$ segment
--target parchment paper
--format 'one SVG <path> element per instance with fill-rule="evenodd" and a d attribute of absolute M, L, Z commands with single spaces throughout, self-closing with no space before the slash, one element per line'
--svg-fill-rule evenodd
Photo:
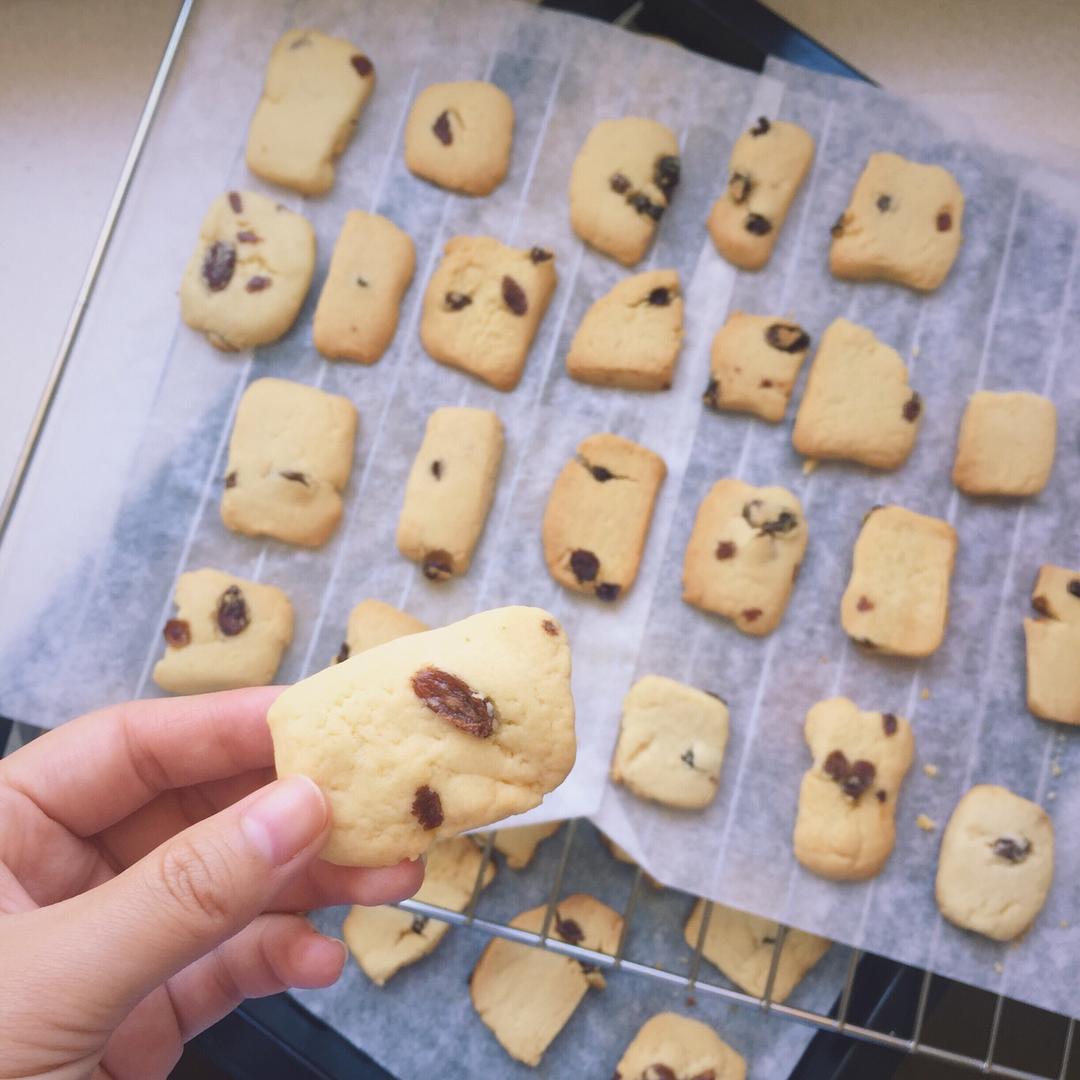
<path fill-rule="evenodd" d="M 1073 1009 L 1070 974 L 1080 953 L 1077 821 L 1074 735 L 1036 721 L 1025 710 L 1021 620 L 1039 563 L 1079 566 L 1077 441 L 1080 395 L 1070 348 L 1078 314 L 1076 221 L 1012 160 L 944 132 L 921 112 L 884 94 L 782 71 L 760 78 L 656 42 L 562 15 L 491 1 L 346 4 L 309 0 L 274 8 L 205 2 L 196 14 L 12 527 L 0 553 L 0 711 L 47 727 L 105 701 L 154 693 L 149 677 L 178 572 L 208 564 L 284 586 L 296 607 L 297 635 L 279 676 L 292 681 L 320 667 L 336 652 L 351 605 L 375 595 L 436 624 L 503 603 L 540 603 L 561 617 L 573 642 L 580 758 L 570 778 L 529 820 L 589 814 L 664 882 L 1065 1012 Z M 346 34 L 375 58 L 379 83 L 326 199 L 283 199 L 311 219 L 319 237 L 319 267 L 309 301 L 291 334 L 255 355 L 222 356 L 179 322 L 174 292 L 206 204 L 224 188 L 271 189 L 246 173 L 241 151 L 272 41 L 295 24 Z M 624 272 L 572 237 L 565 192 L 571 161 L 597 119 L 636 113 L 658 118 L 679 132 L 685 172 L 648 264 L 679 269 L 687 296 L 687 335 L 672 391 L 657 396 L 587 387 L 567 379 L 562 359 L 582 312 Z M 910 462 L 894 475 L 829 464 L 804 477 L 785 424 L 701 410 L 711 337 L 730 309 L 793 314 L 815 337 L 839 314 L 864 323 L 911 359 L 912 381 L 925 400 L 925 421 Z M 216 514 L 232 412 L 246 383 L 270 373 L 350 395 L 362 418 L 345 524 L 325 549 L 311 553 L 227 533 Z M 807 707 L 834 692 L 913 719 L 920 754 L 899 801 L 897 849 L 878 880 L 854 887 L 825 883 L 799 870 L 789 851 L 798 784 L 809 758 L 800 731 Z M 416 335 L 421 293 L 446 237 L 479 232 L 555 250 L 560 283 L 517 391 L 503 395 L 426 358 Z M 914 827 L 921 811 L 942 825 L 967 786 L 989 779 L 1045 803 L 1058 830 L 1056 885 L 1034 930 L 1014 948 L 992 945 L 944 924 L 931 897 L 939 836 Z M 637 585 L 614 609 L 564 592 L 549 579 L 540 554 L 539 521 L 552 479 L 582 437 L 609 429 L 661 451 L 669 467 Z M 811 530 L 807 558 L 785 620 L 773 636 L 754 640 L 680 602 L 681 559 L 698 500 L 724 474 L 791 487 L 806 505 Z M 888 285 L 848 285 L 827 274 L 828 233 L 869 153 L 880 148 L 947 165 L 967 196 L 964 247 L 948 283 L 927 299 Z M 949 632 L 943 649 L 921 665 L 855 654 L 839 627 L 838 607 L 862 513 L 886 500 L 949 518 L 961 534 Z M 468 577 L 434 587 L 396 553 L 393 536 L 405 478 L 431 408 L 457 402 L 496 408 L 507 427 L 507 448 L 494 509 Z M 717 802 L 703 814 L 682 815 L 640 802 L 605 781 L 623 694 L 635 677 L 654 670 L 721 692 L 731 704 L 732 734 Z M 323 362 L 310 343 L 310 316 L 342 216 L 349 208 L 377 209 L 411 232 L 419 265 L 393 347 L 374 368 Z M 415 91 L 432 81 L 486 76 L 514 99 L 517 123 L 511 175 L 491 197 L 477 201 L 446 195 L 409 176 L 400 157 L 401 126 Z M 818 139 L 818 158 L 766 271 L 738 276 L 715 254 L 702 223 L 721 189 L 732 141 L 758 113 L 798 120 Z M 1042 389 L 1057 400 L 1061 438 L 1053 478 L 1042 496 L 1022 503 L 966 500 L 948 481 L 956 429 L 967 395 L 977 387 Z M 455 933 L 455 948 L 480 948 L 469 933 Z"/>

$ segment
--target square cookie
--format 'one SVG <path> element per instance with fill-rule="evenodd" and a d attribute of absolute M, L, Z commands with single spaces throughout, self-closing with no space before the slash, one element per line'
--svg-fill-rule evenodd
<path fill-rule="evenodd" d="M 814 156 L 815 142 L 806 130 L 793 123 L 769 119 L 763 116 L 736 141 L 729 164 L 727 190 L 714 204 L 708 220 L 709 231 L 720 254 L 740 269 L 757 270 L 764 266 L 770 258 L 795 195 L 809 171 Z"/>
<path fill-rule="evenodd" d="M 467 572 L 492 503 L 504 445 L 503 426 L 495 412 L 478 408 L 442 407 L 429 416 L 423 440 L 410 472 L 397 531 L 397 546 L 402 555 L 420 565 L 426 578 L 439 582 Z"/>
<path fill-rule="evenodd" d="M 958 542 L 956 530 L 944 520 L 919 514 L 895 505 L 872 508 L 865 518 L 854 547 L 852 573 L 841 601 L 841 622 L 845 632 L 864 648 L 892 655 L 920 657 L 932 654 L 943 641 L 948 617 L 950 585 Z"/>
<path fill-rule="evenodd" d="M 263 91 L 251 123 L 246 152 L 247 166 L 258 176 L 310 196 L 328 192 L 334 182 L 334 161 L 345 149 L 357 125 L 359 115 L 374 87 L 375 73 L 371 60 L 347 41 L 312 30 L 295 29 L 286 32 L 276 44 L 268 64 Z"/>
<path fill-rule="evenodd" d="M 809 371 L 807 382 L 796 416 L 792 437 L 794 449 L 810 458 L 846 460 L 881 469 L 894 469 L 904 464 L 912 450 L 921 423 L 922 401 L 908 383 L 908 369 L 897 352 L 876 338 L 872 331 L 841 318 L 834 321 L 825 331 Z"/>
<path fill-rule="evenodd" d="M 624 699 L 620 732 L 611 768 L 611 777 L 614 782 L 623 784 L 637 796 L 680 809 L 699 809 L 708 805 L 716 795 L 728 737 L 729 715 L 725 702 L 718 696 L 659 675 L 649 675 L 637 680 Z"/>
<path fill-rule="evenodd" d="M 448 189 L 475 196 L 487 195 L 503 181 L 509 168 L 514 126 L 514 110 L 511 100 L 505 92 L 493 83 L 480 81 L 461 81 L 435 84 L 427 87 L 416 97 L 406 125 L 404 137 L 406 165 L 414 175 Z"/>
<path fill-rule="evenodd" d="M 675 1080 L 684 1077 L 694 1080 L 744 1080 L 746 1073 L 746 1060 L 719 1037 L 713 1029 L 700 1021 L 669 1012 L 655 1014 L 641 1027 L 620 1058 L 614 1074 L 617 1079 Z"/>
<path fill-rule="evenodd" d="M 847 698 L 835 698 L 815 704 L 807 714 L 804 733 L 814 761 L 801 782 L 793 842 L 795 856 L 803 866 L 822 877 L 841 881 L 862 880 L 878 875 L 894 848 L 896 803 L 901 785 L 913 761 L 915 744 L 909 721 L 894 714 L 861 710 Z"/>
<path fill-rule="evenodd" d="M 781 487 L 756 488 L 731 477 L 716 482 L 701 502 L 684 557 L 683 598 L 689 604 L 733 621 L 738 630 L 759 637 L 773 631 L 783 617 L 808 542 L 808 528 L 801 504 L 792 493 Z"/>
<path fill-rule="evenodd" d="M 854 280 L 886 280 L 922 291 L 931 291 L 939 287 L 949 273 L 961 246 L 964 196 L 954 176 L 940 166 L 916 163 L 893 153 L 873 153 L 857 182 L 848 206 L 833 227 L 829 268 L 839 277 Z"/>
<path fill-rule="evenodd" d="M 637 116 L 599 122 L 589 133 L 572 167 L 569 190 L 571 223 L 575 233 L 589 245 L 629 267 L 638 263 L 648 250 L 664 212 L 669 205 L 680 178 L 679 144 L 674 132 L 659 122 Z"/>
<path fill-rule="evenodd" d="M 380 358 L 392 342 L 397 328 L 401 301 L 412 279 L 415 266 L 415 251 L 411 238 L 386 217 L 361 211 L 349 211 L 337 240 L 326 279 L 314 314 L 313 338 L 316 348 L 324 357 L 372 364 Z"/>
<path fill-rule="evenodd" d="M 1011 941 L 1025 932 L 1041 911 L 1052 883 L 1054 868 L 1054 831 L 1052 822 L 1042 807 L 1000 786 L 980 785 L 971 788 L 958 803 L 943 834 L 934 893 L 942 915 L 955 925 L 999 941 Z"/>
<path fill-rule="evenodd" d="M 553 578 L 567 589 L 596 596 L 611 603 L 631 587 L 636 577 L 651 523 L 656 498 L 667 469 L 662 458 L 641 445 L 613 434 L 596 434 L 582 441 L 555 481 L 544 512 L 542 534 L 545 561 Z"/>
<path fill-rule="evenodd" d="M 1048 481 L 1054 461 L 1056 437 L 1056 410 L 1052 401 L 1035 393 L 978 391 L 971 396 L 962 418 L 952 476 L 957 488 L 972 495 L 1025 496 L 1041 492 Z"/>
<path fill-rule="evenodd" d="M 214 346 L 224 351 L 239 351 L 274 342 L 290 329 L 308 292 L 315 266 L 315 235 L 308 220 L 259 193 L 232 191 L 215 198 L 202 222 L 196 247 L 187 265 L 180 287 L 181 316 L 187 325 L 203 333 Z"/>
<path fill-rule="evenodd" d="M 357 409 L 347 398 L 287 380 L 264 377 L 251 383 L 241 397 L 230 441 L 227 469 L 221 503 L 221 519 L 230 530 L 252 536 L 268 536 L 290 543 L 311 547 L 321 546 L 337 528 L 343 509 L 341 494 L 351 473 L 358 418 Z"/>
<path fill-rule="evenodd" d="M 810 337 L 799 325 L 790 320 L 766 315 L 751 315 L 735 310 L 715 336 L 711 353 L 710 376 L 703 398 L 704 404 L 711 409 L 748 412 L 772 422 L 779 422 L 783 418 L 802 364 L 810 345 Z"/>
<path fill-rule="evenodd" d="M 153 679 L 161 689 L 178 694 L 195 694 L 271 683 L 293 634 L 293 608 L 285 592 L 274 586 L 252 582 L 209 568 L 180 574 L 175 591 L 176 614 L 164 626 L 165 652 L 153 669 Z"/>
<path fill-rule="evenodd" d="M 420 334 L 425 350 L 438 362 L 467 372 L 503 391 L 513 390 L 520 380 L 531 345 L 558 281 L 552 253 L 537 246 L 525 251 L 509 247 L 493 238 L 460 236 L 446 242 L 443 259 L 430 279 L 424 298 Z"/>
<path fill-rule="evenodd" d="M 378 599 L 370 598 L 360 602 L 351 611 L 347 626 L 346 637 L 333 663 L 339 663 L 353 656 L 400 637 L 430 629 L 425 623 L 411 615 Z"/>
<path fill-rule="evenodd" d="M 1052 565 L 1045 565 L 1040 568 L 1033 592 L 1032 605 L 1042 618 L 1024 618 L 1027 666 L 1027 701 L 1030 711 L 1039 718 L 1070 724 L 1080 724 L 1080 573 Z"/>
<path fill-rule="evenodd" d="M 566 360 L 568 375 L 582 382 L 638 390 L 665 390 L 670 388 L 683 337 L 683 303 L 677 270 L 656 270 L 623 279 L 588 309 L 574 336 Z"/>

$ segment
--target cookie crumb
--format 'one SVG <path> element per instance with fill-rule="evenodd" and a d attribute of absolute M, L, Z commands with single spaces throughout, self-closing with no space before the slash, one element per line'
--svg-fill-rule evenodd
<path fill-rule="evenodd" d="M 925 701 L 930 699 L 931 694 L 929 688 L 924 687 L 921 691 L 920 698 Z"/>
<path fill-rule="evenodd" d="M 923 765 L 923 771 L 926 776 L 933 778 L 939 774 L 939 767 L 932 763 L 927 763 Z"/>
<path fill-rule="evenodd" d="M 935 831 L 937 827 L 936 822 L 924 814 L 920 813 L 916 819 L 917 826 L 924 831 L 929 832 Z"/>
<path fill-rule="evenodd" d="M 805 458 L 803 462 L 802 469 L 803 475 L 809 475 L 815 471 L 819 464 L 818 459 L 810 458 Z"/>

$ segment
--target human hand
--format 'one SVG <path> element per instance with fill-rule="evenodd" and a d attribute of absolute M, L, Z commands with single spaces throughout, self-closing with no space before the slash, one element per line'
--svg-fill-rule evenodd
<path fill-rule="evenodd" d="M 320 935 L 296 912 L 339 903 L 379 904 L 405 898 L 419 887 L 423 872 L 419 862 L 372 870 L 335 866 L 317 858 L 331 825 L 328 805 L 318 788 L 304 776 L 274 782 L 272 745 L 265 712 L 280 690 L 259 688 L 197 697 L 130 703 L 89 714 L 42 736 L 0 763 L 0 1078 L 165 1077 L 180 1055 L 183 1042 L 225 1015 L 241 1001 L 295 987 L 322 987 L 338 979 L 346 957 L 343 943 Z"/>

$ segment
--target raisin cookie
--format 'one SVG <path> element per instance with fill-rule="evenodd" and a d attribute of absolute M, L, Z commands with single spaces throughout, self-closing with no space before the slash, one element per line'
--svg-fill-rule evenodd
<path fill-rule="evenodd" d="M 611 769 L 612 781 L 623 784 L 637 796 L 680 809 L 699 809 L 708 805 L 716 795 L 728 737 L 729 715 L 727 705 L 717 696 L 662 676 L 649 675 L 637 680 L 624 699 L 620 732 Z"/>
<path fill-rule="evenodd" d="M 212 345 L 224 351 L 239 351 L 274 342 L 290 329 L 308 292 L 315 266 L 315 234 L 308 220 L 261 194 L 233 191 L 216 198 L 203 220 L 194 253 L 188 263 L 180 287 L 181 316 L 186 324 L 205 335 Z"/>
<path fill-rule="evenodd" d="M 953 924 L 999 941 L 1011 941 L 1025 932 L 1043 907 L 1054 876 L 1054 831 L 1052 822 L 1042 807 L 997 785 L 978 785 L 969 790 L 958 803 L 943 834 L 934 893 L 941 913 Z"/>
<path fill-rule="evenodd" d="M 1049 479 L 1054 460 L 1056 437 L 1056 410 L 1052 401 L 1040 395 L 1026 392 L 998 393 L 980 390 L 971 396 L 962 418 L 952 475 L 953 481 L 959 489 L 971 495 L 1026 496 L 1042 491 Z"/>
<path fill-rule="evenodd" d="M 918 514 L 895 505 L 872 508 L 865 518 L 854 547 L 852 573 L 841 602 L 841 623 L 846 633 L 864 648 L 892 655 L 920 657 L 932 654 L 943 641 L 948 617 L 950 585 L 958 542 L 955 529 L 944 520 Z"/>
<path fill-rule="evenodd" d="M 443 259 L 431 278 L 424 299 L 419 335 L 426 350 L 436 361 L 472 374 L 500 390 L 511 391 L 520 380 L 531 344 L 555 289 L 557 279 L 552 252 L 539 247 L 523 250 L 511 248 L 492 238 L 459 236 L 446 242 Z"/>
<path fill-rule="evenodd" d="M 1031 712 L 1039 718 L 1070 724 L 1080 724 L 1080 573 L 1052 565 L 1045 565 L 1040 568 L 1033 592 L 1032 605 L 1042 618 L 1024 618 L 1027 665 L 1027 703 Z"/>
<path fill-rule="evenodd" d="M 429 416 L 423 440 L 410 472 L 397 531 L 397 546 L 402 555 L 419 564 L 428 580 L 441 581 L 467 572 L 492 502 L 504 446 L 503 427 L 497 415 L 489 410 L 461 407 L 442 407 Z"/>
<path fill-rule="evenodd" d="M 530 1066 L 538 1066 L 545 1051 L 567 1023 L 590 987 L 604 989 L 605 981 L 599 971 L 568 956 L 536 947 L 495 938 L 485 947 L 469 980 L 471 1000 L 480 1018 L 511 1057 Z M 601 953 L 614 954 L 617 950 L 623 922 L 618 913 L 588 894 L 575 894 L 558 901 L 548 936 Z M 546 904 L 519 914 L 508 923 L 511 927 L 539 934 L 543 928 Z"/>
<path fill-rule="evenodd" d="M 390 906 L 370 906 L 356 905 L 351 908 L 343 924 L 344 939 L 356 962 L 373 983 L 381 987 L 396 973 L 433 952 L 450 928 L 446 922 Z M 483 855 L 467 838 L 457 837 L 438 842 L 432 846 L 426 859 L 424 881 L 413 899 L 458 913 L 464 910 L 476 889 Z M 495 866 L 489 860 L 478 888 L 486 888 L 495 875 Z"/>
<path fill-rule="evenodd" d="M 321 546 L 339 526 L 343 508 L 341 494 L 351 473 L 358 418 L 356 408 L 347 398 L 283 379 L 265 378 L 253 381 L 241 397 L 229 445 L 228 462 L 221 503 L 221 519 L 228 529 L 252 536 L 269 536 L 290 543 L 311 547 Z"/>
<path fill-rule="evenodd" d="M 802 779 L 794 835 L 794 854 L 801 864 L 820 876 L 842 881 L 867 879 L 878 874 L 891 854 L 895 840 L 895 813 L 899 789 L 914 759 L 914 736 L 907 720 L 894 714 L 861 710 L 847 698 L 835 698 L 817 703 L 808 711 L 804 733 L 814 761 Z"/>
<path fill-rule="evenodd" d="M 463 81 L 436 84 L 427 87 L 415 99 L 406 125 L 404 137 L 406 165 L 414 175 L 448 189 L 475 196 L 487 195 L 503 181 L 509 168 L 514 126 L 514 110 L 510 97 L 495 84 L 481 81 Z"/>
<path fill-rule="evenodd" d="M 712 345 L 710 376 L 703 398 L 704 404 L 711 409 L 748 412 L 772 422 L 780 422 L 783 418 L 802 364 L 810 345 L 810 337 L 800 326 L 790 320 L 764 315 L 751 315 L 735 310 L 716 334 Z"/>
<path fill-rule="evenodd" d="M 155 684 L 170 693 L 195 694 L 271 683 L 293 634 L 293 609 L 285 592 L 274 586 L 251 582 L 210 568 L 181 573 L 175 588 L 176 616 L 167 621 L 164 628 L 165 652 L 152 671 Z"/>
<path fill-rule="evenodd" d="M 430 629 L 428 625 L 413 616 L 378 599 L 370 598 L 360 602 L 351 611 L 347 626 L 346 636 L 334 661 L 339 663 L 353 656 L 398 638 Z"/>
<path fill-rule="evenodd" d="M 830 267 L 835 276 L 853 280 L 886 280 L 922 291 L 931 291 L 939 287 L 948 274 L 960 250 L 964 196 L 954 176 L 940 166 L 916 163 L 893 153 L 873 153 L 857 182 L 848 205 L 832 228 Z"/>
<path fill-rule="evenodd" d="M 881 469 L 899 468 L 909 457 L 921 424 L 922 401 L 908 383 L 908 369 L 897 352 L 876 338 L 872 331 L 841 318 L 832 322 L 823 335 L 812 364 L 791 437 L 796 450 L 810 458 L 847 460 Z"/>
<path fill-rule="evenodd" d="M 757 271 L 767 263 L 774 249 L 786 216 L 798 190 L 810 169 L 815 149 L 814 140 L 806 130 L 793 123 L 762 117 L 736 141 L 729 164 L 727 190 L 714 204 L 708 220 L 709 231 L 719 253 L 738 268 Z"/>
<path fill-rule="evenodd" d="M 669 389 L 683 338 L 683 303 L 677 270 L 658 270 L 643 273 L 622 280 L 588 309 L 574 336 L 566 360 L 568 374 L 579 381 L 598 385 L 650 391 Z"/>
<path fill-rule="evenodd" d="M 627 267 L 637 264 L 647 251 L 678 184 L 681 170 L 678 140 L 671 130 L 657 121 L 636 117 L 602 121 L 590 131 L 572 167 L 569 190 L 571 223 L 575 233 L 588 244 Z"/>
<path fill-rule="evenodd" d="M 311 196 L 324 193 L 330 190 L 335 176 L 334 163 L 346 147 L 356 127 L 360 113 L 374 87 L 375 73 L 372 61 L 349 42 L 311 30 L 294 29 L 285 33 L 275 46 L 268 64 L 263 91 L 250 126 L 246 157 L 248 167 L 259 177 Z"/>
<path fill-rule="evenodd" d="M 654 1015 L 641 1027 L 620 1058 L 614 1074 L 614 1080 L 743 1080 L 746 1074 L 746 1060 L 720 1038 L 712 1028 L 702 1022 L 673 1013 L 667 1012 Z"/>
<path fill-rule="evenodd" d="M 314 314 L 313 337 L 315 346 L 324 357 L 371 364 L 380 358 L 392 342 L 397 328 L 401 301 L 412 279 L 415 266 L 415 251 L 411 238 L 386 217 L 361 211 L 349 211 L 337 240 L 326 279 Z"/>
<path fill-rule="evenodd" d="M 747 993 L 764 997 L 780 927 L 776 922 L 713 902 L 701 954 L 738 987 Z M 781 1004 L 786 1000 L 809 971 L 829 949 L 831 943 L 828 939 L 790 928 L 785 936 L 772 987 L 771 1001 Z M 706 902 L 699 898 L 684 929 L 684 940 L 695 951 L 700 937 Z"/>
<path fill-rule="evenodd" d="M 553 486 L 543 517 L 542 534 L 545 560 L 552 577 L 567 589 L 596 596 L 611 603 L 632 586 L 637 574 L 651 522 L 656 497 L 667 471 L 663 459 L 643 446 L 611 433 L 589 436 L 578 445 L 575 457 L 564 466 Z"/>
<path fill-rule="evenodd" d="M 279 778 L 304 772 L 325 791 L 333 812 L 333 828 L 321 856 L 343 865 L 386 866 L 419 856 L 435 841 L 531 809 L 566 777 L 575 759 L 574 708 L 570 690 L 570 652 L 564 631 L 550 614 L 537 608 L 509 607 L 484 612 L 443 628 L 399 638 L 326 669 L 289 688 L 275 701 L 268 714 Z"/>
<path fill-rule="evenodd" d="M 731 477 L 716 482 L 700 504 L 684 557 L 683 598 L 689 604 L 733 621 L 737 628 L 748 635 L 761 636 L 773 631 L 783 617 L 808 542 L 808 530 L 801 503 L 792 493 L 781 487 L 756 488 Z"/>
<path fill-rule="evenodd" d="M 554 834 L 563 825 L 560 821 L 536 825 L 501 828 L 494 833 L 492 844 L 493 849 L 503 855 L 509 868 L 515 870 L 524 869 L 529 865 L 540 843 Z M 471 839 L 481 846 L 486 845 L 487 834 L 472 834 Z"/>

